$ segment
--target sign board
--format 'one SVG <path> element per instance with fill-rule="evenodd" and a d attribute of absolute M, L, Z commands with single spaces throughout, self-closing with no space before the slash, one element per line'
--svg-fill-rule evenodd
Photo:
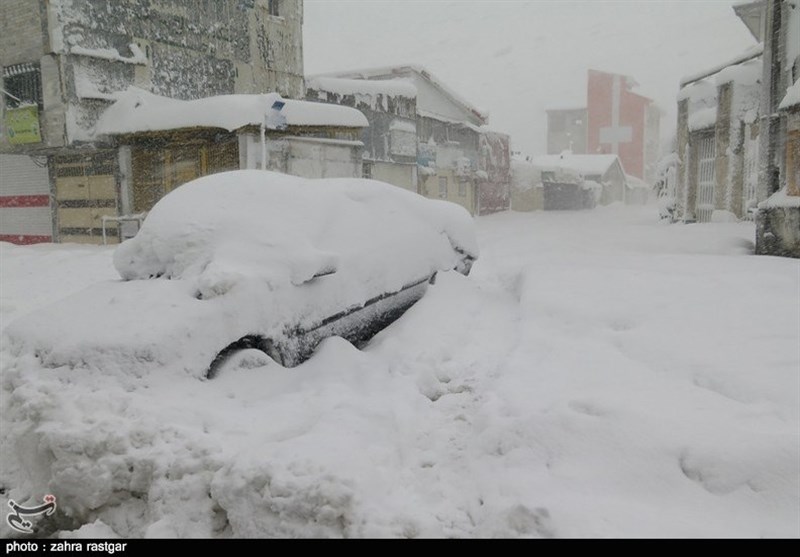
<path fill-rule="evenodd" d="M 9 143 L 14 144 L 24 144 L 37 143 L 42 142 L 39 122 L 38 107 L 34 105 L 27 105 L 19 108 L 7 109 L 4 122 Z"/>

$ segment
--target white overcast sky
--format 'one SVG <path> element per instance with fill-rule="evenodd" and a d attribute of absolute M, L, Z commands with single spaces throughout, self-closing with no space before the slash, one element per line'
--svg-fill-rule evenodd
<path fill-rule="evenodd" d="M 586 105 L 586 71 L 590 68 L 632 75 L 640 84 L 639 92 L 655 99 L 664 112 L 661 136 L 668 137 L 675 129 L 675 99 L 680 78 L 735 56 L 756 42 L 733 12 L 731 0 L 595 0 L 589 1 L 491 0 L 305 0 L 304 53 L 306 74 L 399 64 L 420 64 L 428 69 L 473 104 L 490 112 L 490 126 L 511 135 L 513 148 L 531 154 L 544 153 L 546 127 L 545 108 Z"/>

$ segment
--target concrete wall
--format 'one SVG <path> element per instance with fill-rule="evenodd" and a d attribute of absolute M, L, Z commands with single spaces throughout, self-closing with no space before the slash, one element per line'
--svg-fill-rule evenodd
<path fill-rule="evenodd" d="M 2 0 L 2 9 L 0 9 L 0 65 L 6 66 L 21 63 L 38 61 L 45 53 L 46 40 L 45 36 L 46 22 L 43 16 L 43 3 L 39 0 Z"/>
<path fill-rule="evenodd" d="M 565 150 L 570 150 L 576 154 L 587 154 L 587 129 L 588 119 L 586 107 L 577 109 L 570 109 L 548 110 L 547 147 L 547 154 L 559 154 Z"/>
<path fill-rule="evenodd" d="M 372 163 L 372 178 L 378 180 L 386 182 L 411 191 L 417 192 L 417 167 L 416 162 L 409 164 L 398 164 L 378 161 Z"/>

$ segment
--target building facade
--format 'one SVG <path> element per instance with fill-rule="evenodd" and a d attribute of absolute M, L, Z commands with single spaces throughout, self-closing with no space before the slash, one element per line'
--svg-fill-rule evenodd
<path fill-rule="evenodd" d="M 557 155 L 565 151 L 569 151 L 576 154 L 587 154 L 587 127 L 588 117 L 586 108 L 569 108 L 567 109 L 555 109 L 547 110 L 547 154 Z"/>
<path fill-rule="evenodd" d="M 363 177 L 383 181 L 416 192 L 418 187 L 417 170 L 417 117 L 416 112 L 417 90 L 410 82 L 402 80 L 371 80 L 318 77 L 307 80 L 306 98 L 310 101 L 318 101 L 352 107 L 362 112 L 367 118 L 370 125 L 363 130 L 361 140 L 364 144 L 363 161 Z"/>
<path fill-rule="evenodd" d="M 427 197 L 447 200 L 462 205 L 473 214 L 480 215 L 506 210 L 510 207 L 510 188 L 511 176 L 509 136 L 488 128 L 488 115 L 474 107 L 420 66 L 397 66 L 334 74 L 333 77 L 351 80 L 386 81 L 393 83 L 401 81 L 412 86 L 416 91 L 416 152 L 417 192 Z M 382 130 L 380 120 L 370 118 L 370 126 Z"/>
<path fill-rule="evenodd" d="M 50 239 L 97 242 L 101 218 L 122 214 L 120 152 L 113 137 L 98 134 L 95 128 L 102 114 L 116 101 L 119 93 L 132 87 L 173 99 L 189 100 L 217 95 L 277 92 L 290 99 L 303 97 L 302 0 L 127 0 L 120 2 L 109 0 L 4 0 L 0 6 L 0 154 L 4 165 L 13 164 L 10 155 L 34 157 L 34 165 L 46 160 L 48 183 L 42 184 L 43 174 L 34 172 L 16 173 L 13 180 L 4 178 L 0 186 L 0 207 L 16 211 L 20 191 L 49 191 L 49 199 L 38 197 L 36 203 L 47 203 L 53 215 Z M 39 241 L 43 234 L 28 234 L 13 223 L 21 221 L 6 210 L 0 234 L 22 242 Z"/>

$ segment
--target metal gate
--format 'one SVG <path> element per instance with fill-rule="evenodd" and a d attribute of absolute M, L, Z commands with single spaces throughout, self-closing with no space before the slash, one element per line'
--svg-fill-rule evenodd
<path fill-rule="evenodd" d="M 698 222 L 710 222 L 714 208 L 715 176 L 715 138 L 710 135 L 705 137 L 699 138 L 697 146 L 697 158 L 698 162 L 697 175 L 696 217 Z"/>
<path fill-rule="evenodd" d="M 92 243 L 103 243 L 103 216 L 116 216 L 118 212 L 117 205 L 116 162 L 115 153 L 110 151 L 86 155 L 57 156 L 53 158 L 55 166 L 56 206 L 59 242 Z M 114 241 L 118 241 L 117 227 L 115 222 L 110 228 Z"/>
<path fill-rule="evenodd" d="M 752 125 L 747 125 L 744 132 L 745 136 L 744 145 L 743 168 L 743 184 L 742 217 L 748 220 L 752 220 L 757 203 L 758 164 L 759 150 L 759 143 L 758 136 L 752 137 Z"/>

